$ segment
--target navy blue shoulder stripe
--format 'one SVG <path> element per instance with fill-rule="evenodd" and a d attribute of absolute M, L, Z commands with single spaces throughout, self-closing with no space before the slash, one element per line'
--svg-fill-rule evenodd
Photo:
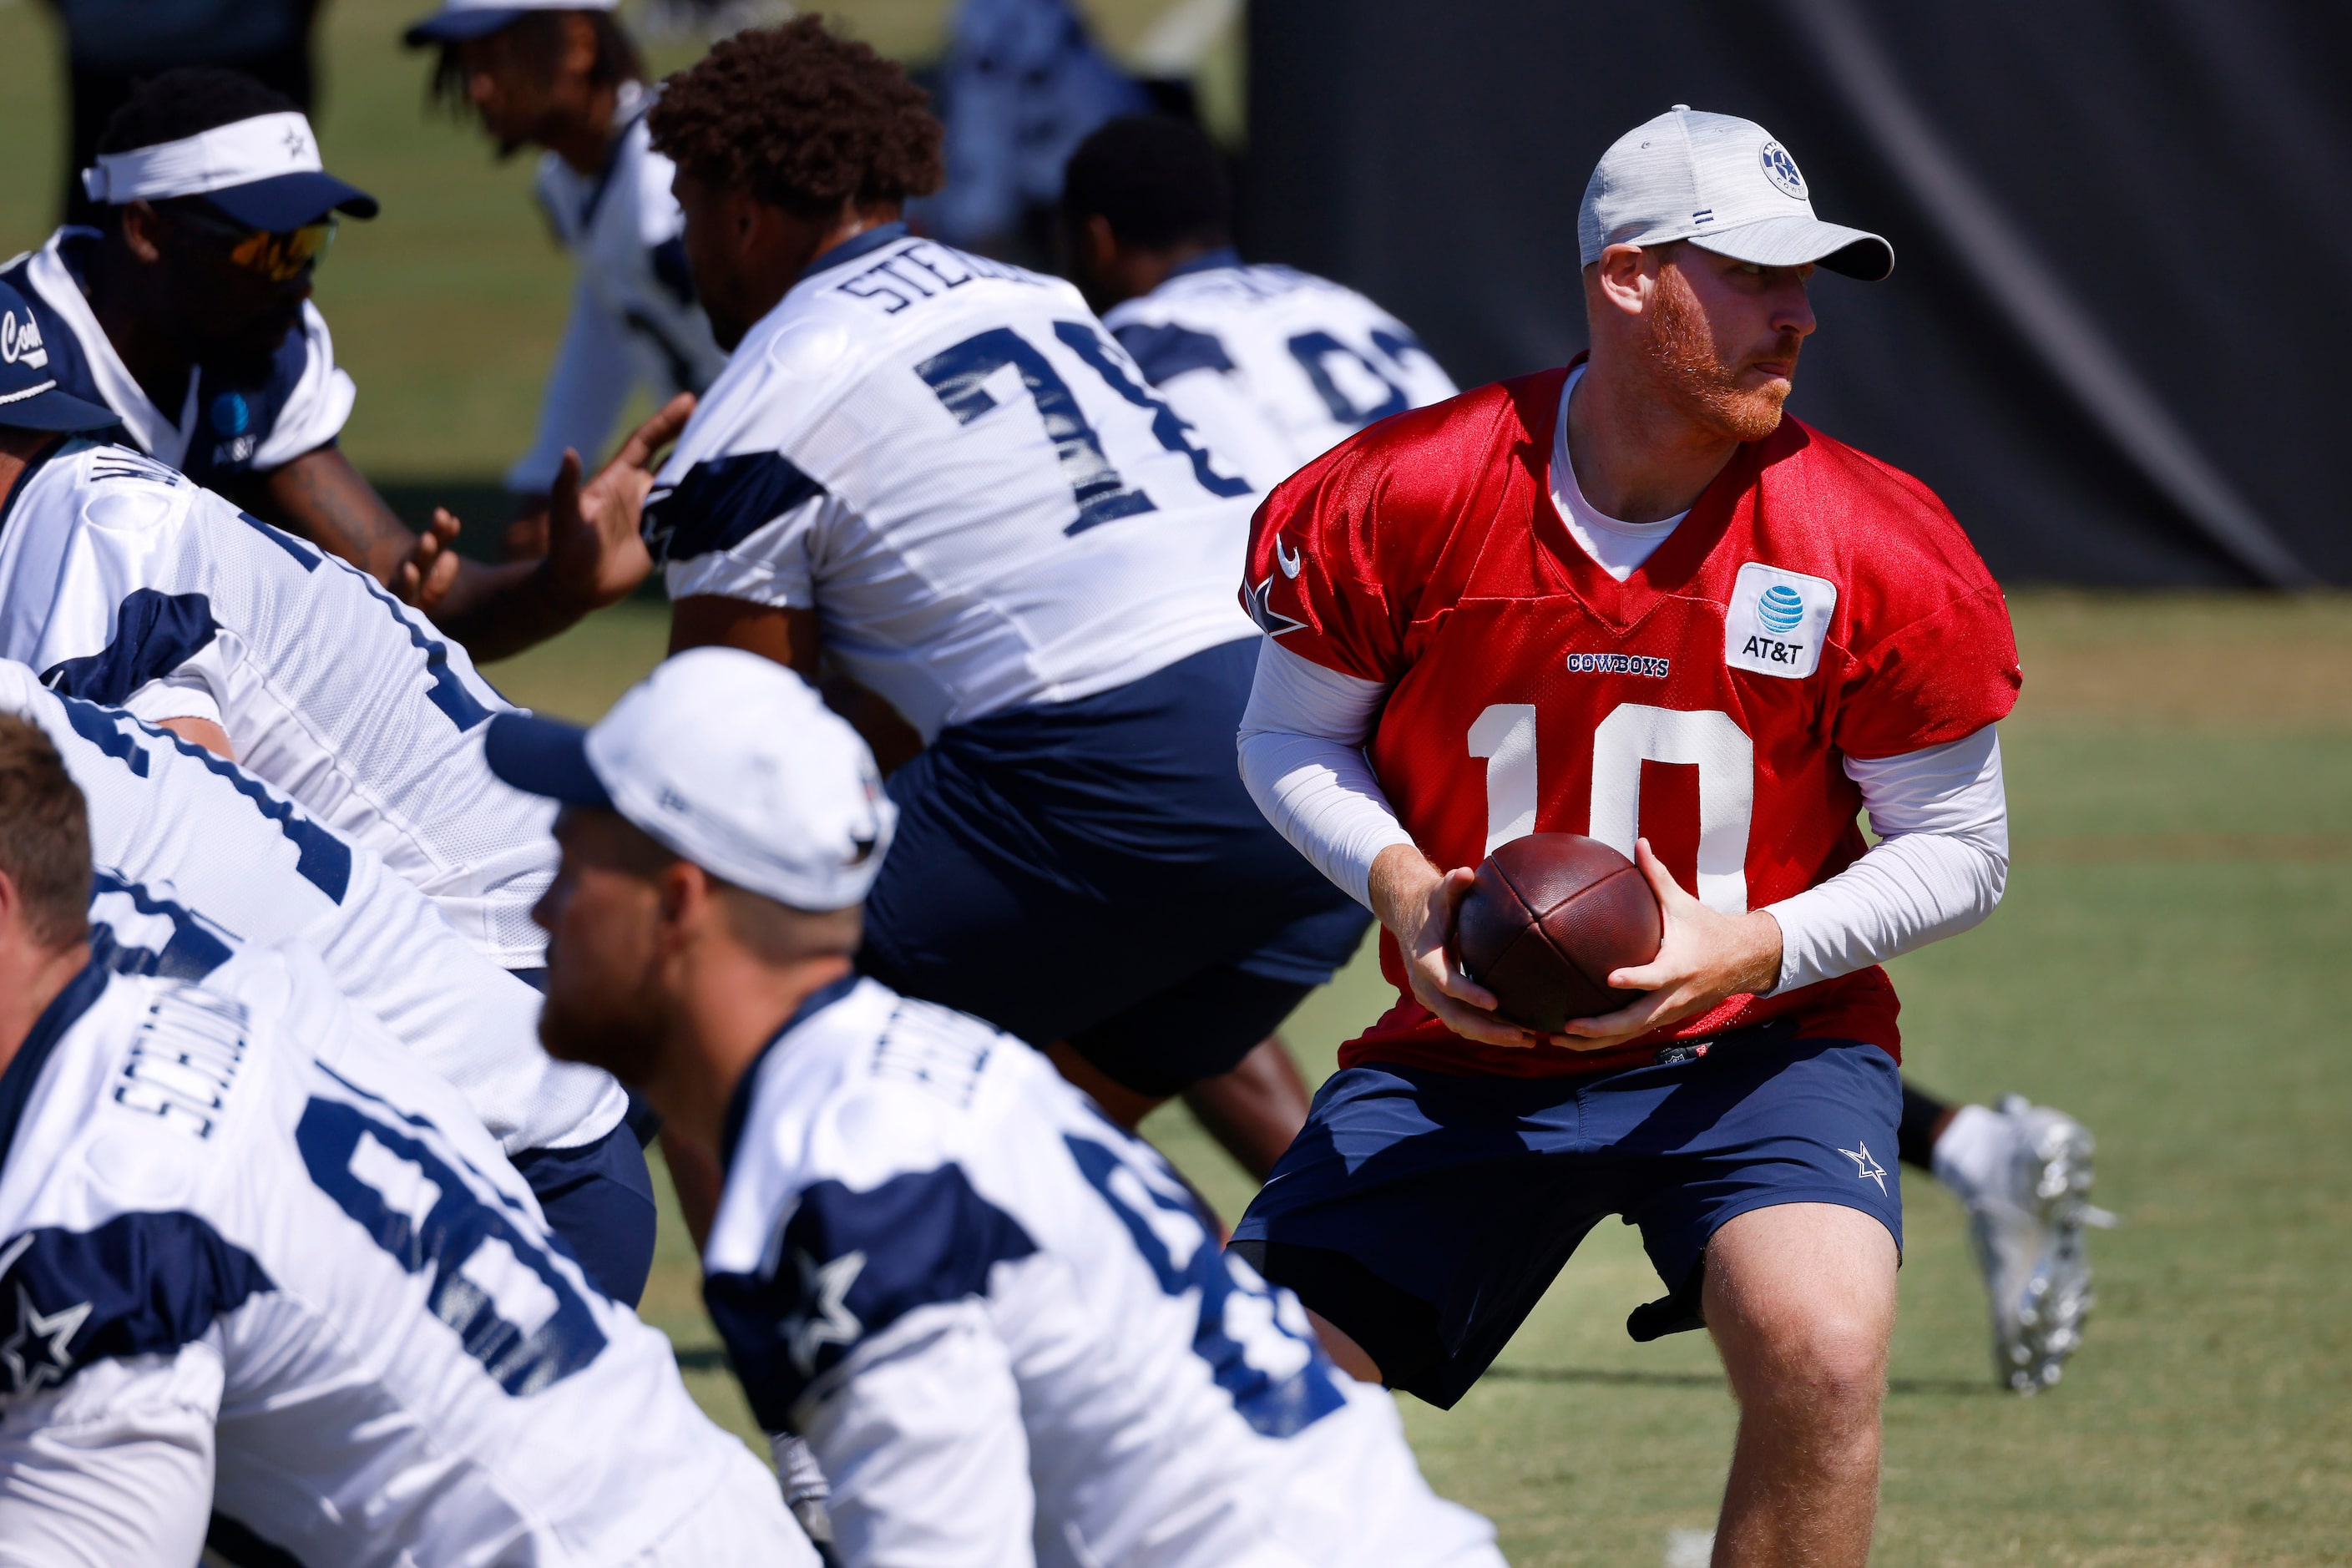
<path fill-rule="evenodd" d="M 1199 368 L 1231 373 L 1235 367 L 1219 338 L 1172 323 L 1151 325 L 1135 323 L 1114 329 L 1114 335 L 1153 385 L 1159 385 L 1181 374 Z"/>
<path fill-rule="evenodd" d="M 123 762 L 135 777 L 149 777 L 150 764 L 146 751 L 134 741 L 123 726 L 134 725 L 224 780 L 274 825 L 297 849 L 297 871 L 334 902 L 341 905 L 348 889 L 352 864 L 350 846 L 234 763 L 171 731 L 142 721 L 127 713 L 68 697 L 62 700 L 71 727 L 103 753 Z"/>
<path fill-rule="evenodd" d="M 827 1180 L 805 1189 L 784 1227 L 773 1277 L 717 1273 L 705 1279 L 704 1299 L 763 1430 L 793 1430 L 789 1413 L 810 1385 L 870 1336 L 919 1308 L 982 1296 L 995 1264 L 1031 1257 L 1038 1247 L 1015 1219 L 975 1192 L 961 1166 L 902 1174 L 864 1192 Z"/>
<path fill-rule="evenodd" d="M 4 1167 L 26 1107 L 48 1058 L 67 1031 L 97 1002 L 112 976 L 100 961 L 100 944 L 93 942 L 93 960 L 69 979 L 37 1019 L 4 1070 L 0 1070 L 0 1167 Z"/>
<path fill-rule="evenodd" d="M 229 960 L 235 953 L 219 929 L 183 904 L 152 892 L 148 887 L 99 869 L 92 878 L 92 934 L 104 932 L 106 941 L 93 943 L 93 963 L 101 962 L 118 973 L 200 981 Z M 98 899 L 110 893 L 127 898 L 139 914 L 168 921 L 173 931 L 160 950 L 127 945 L 117 932 L 100 918 L 95 908 Z"/>
<path fill-rule="evenodd" d="M 648 548 L 657 564 L 685 561 L 735 546 L 757 530 L 825 491 L 824 486 L 779 452 L 756 450 L 695 463 L 674 489 L 647 501 L 642 525 Z"/>
<path fill-rule="evenodd" d="M 287 532 L 273 526 L 247 511 L 239 510 L 236 514 L 239 520 L 289 555 L 307 573 L 315 572 L 321 563 L 320 554 Z"/>
<path fill-rule="evenodd" d="M 118 607 L 113 639 L 98 653 L 60 661 L 41 673 L 42 682 L 55 691 L 110 706 L 119 706 L 148 682 L 171 672 L 210 644 L 219 629 L 205 594 L 171 595 L 142 587 L 129 594 Z"/>
<path fill-rule="evenodd" d="M 84 1365 L 105 1359 L 177 1352 L 250 1298 L 276 1288 L 255 1258 L 221 1237 L 205 1219 L 183 1210 L 120 1214 L 87 1232 L 50 1226 L 21 1234 L 0 1249 L 0 1379 L 11 1397 L 64 1383 Z"/>

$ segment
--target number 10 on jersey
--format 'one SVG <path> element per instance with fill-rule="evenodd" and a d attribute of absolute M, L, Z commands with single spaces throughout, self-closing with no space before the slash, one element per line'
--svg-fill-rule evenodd
<path fill-rule="evenodd" d="M 1719 912 L 1737 914 L 1748 910 L 1745 867 L 1752 823 L 1754 786 L 1752 742 L 1727 713 L 1717 710 L 1681 710 L 1628 702 L 1613 708 L 1593 731 L 1587 835 L 1632 858 L 1640 831 L 1642 768 L 1643 761 L 1696 766 L 1699 814 L 1696 896 Z M 1540 792 L 1537 708 L 1529 703 L 1497 703 L 1485 708 L 1467 728 L 1467 754 L 1486 761 L 1486 851 L 1536 831 Z"/>

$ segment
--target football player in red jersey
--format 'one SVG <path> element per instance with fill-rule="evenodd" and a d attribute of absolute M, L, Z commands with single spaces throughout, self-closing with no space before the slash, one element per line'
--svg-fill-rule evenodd
<path fill-rule="evenodd" d="M 1991 911 L 2007 875 L 2007 828 L 1994 723 L 2011 709 L 2021 679 L 2003 598 L 1960 529 L 1924 485 L 1781 414 L 1813 315 L 1807 290 L 1815 265 L 1869 281 L 1893 267 L 1883 238 L 1818 221 L 1798 164 L 1758 125 L 1679 107 L 1621 138 L 1595 169 L 1579 218 L 1591 357 L 1387 420 L 1317 460 L 1276 490 L 1257 514 L 1244 597 L 1267 636 L 1240 746 L 1244 780 L 1291 842 L 1375 912 L 1398 1005 L 1356 1041 L 1235 1235 L 1235 1247 L 1314 1308 L 1362 1373 L 1450 1405 L 1478 1378 L 1590 1227 L 1612 1213 L 1637 1224 L 1668 1293 L 1628 1321 L 1636 1339 L 1706 1325 L 1743 1412 L 1714 1556 L 1717 1564 L 1863 1563 L 1875 1512 L 1882 1396 L 1900 1243 L 1896 997 L 1878 961 L 1971 926 Z M 1507 1023 L 1448 954 L 1455 911 L 1485 853 L 1528 831 L 1585 832 L 1634 856 L 1664 908 L 1664 944 L 1654 962 L 1609 977 L 1641 998 L 1543 1039 Z M 1868 847 L 1855 823 L 1864 808 L 1883 841 Z"/>

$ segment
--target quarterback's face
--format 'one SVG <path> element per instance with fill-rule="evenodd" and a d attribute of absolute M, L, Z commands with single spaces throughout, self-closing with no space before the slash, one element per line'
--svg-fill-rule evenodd
<path fill-rule="evenodd" d="M 1806 290 L 1813 268 L 1766 268 L 1735 260 L 1686 243 L 1666 247 L 1643 312 L 1647 347 L 1660 378 L 1693 416 L 1738 441 L 1759 440 L 1777 428 L 1803 342 L 1817 325 Z"/>
<path fill-rule="evenodd" d="M 562 856 L 557 876 L 533 910 L 533 920 L 549 932 L 545 998 L 540 1027 L 542 1043 L 554 1058 L 601 1067 L 631 1086 L 644 1087 L 656 1067 L 666 1023 L 659 985 L 663 910 L 644 837 L 612 811 L 566 809 L 554 827 Z"/>

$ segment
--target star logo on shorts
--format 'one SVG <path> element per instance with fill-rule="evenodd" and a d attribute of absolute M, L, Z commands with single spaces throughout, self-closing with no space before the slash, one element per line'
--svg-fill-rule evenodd
<path fill-rule="evenodd" d="M 863 1331 L 863 1323 L 845 1307 L 845 1298 L 867 1262 L 865 1253 L 858 1249 L 821 1266 L 806 1251 L 795 1251 L 794 1261 L 799 1275 L 801 1305 L 784 1318 L 778 1333 L 787 1341 L 790 1354 L 804 1377 L 814 1375 L 820 1349 L 827 1343 L 845 1348 L 854 1344 Z"/>
<path fill-rule="evenodd" d="M 34 1306 L 22 1282 L 16 1285 L 17 1322 L 14 1332 L 0 1343 L 0 1364 L 5 1364 L 10 1375 L 12 1394 L 30 1394 L 47 1384 L 62 1384 L 72 1369 L 74 1360 L 67 1346 L 92 1310 L 92 1303 L 84 1301 L 52 1314 L 43 1315 Z"/>
<path fill-rule="evenodd" d="M 1289 632 L 1306 628 L 1306 624 L 1272 610 L 1269 598 L 1274 578 L 1270 574 L 1267 578 L 1254 585 L 1244 584 L 1244 607 L 1251 619 L 1265 635 L 1277 637 Z"/>
<path fill-rule="evenodd" d="M 1886 1172 L 1873 1157 L 1865 1142 L 1858 1141 L 1858 1147 L 1854 1150 L 1839 1150 L 1841 1153 L 1856 1163 L 1858 1179 L 1871 1180 L 1877 1184 L 1883 1194 L 1886 1192 L 1885 1178 Z"/>

